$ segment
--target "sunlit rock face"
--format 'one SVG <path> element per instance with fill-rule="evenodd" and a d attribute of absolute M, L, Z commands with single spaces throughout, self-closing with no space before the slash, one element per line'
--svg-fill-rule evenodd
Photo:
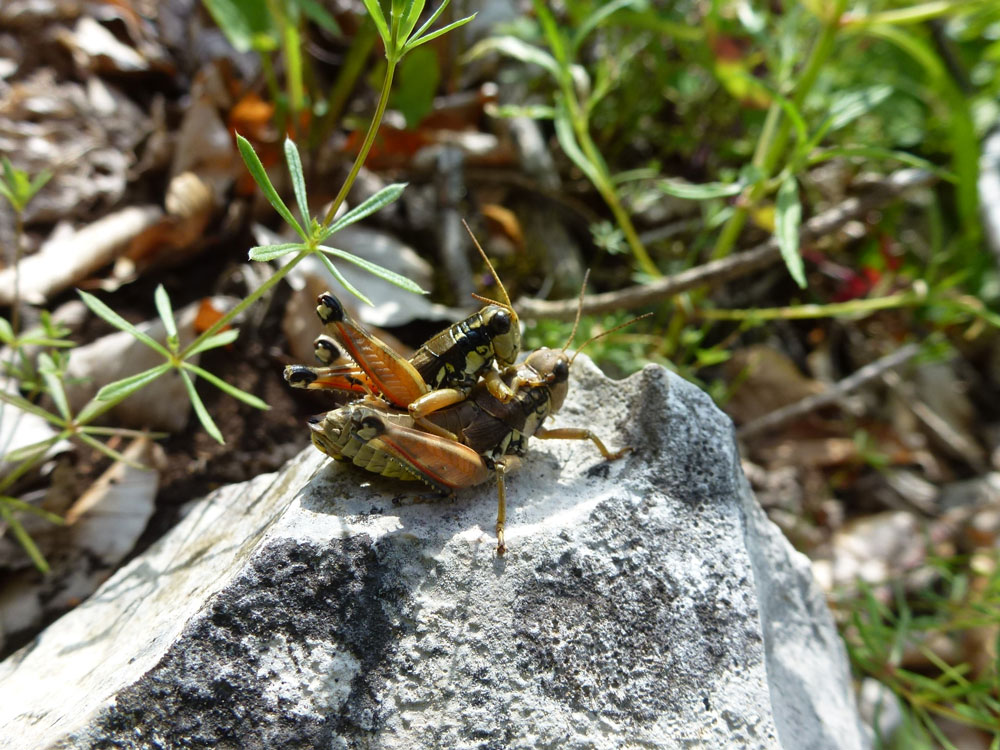
<path fill-rule="evenodd" d="M 589 427 L 614 448 L 631 445 L 627 458 L 606 464 L 588 441 L 536 440 L 528 458 L 508 480 L 507 556 L 495 555 L 495 489 L 490 484 L 460 492 L 455 502 L 401 505 L 393 500 L 415 492 L 412 485 L 375 477 L 307 450 L 279 472 L 219 490 L 196 504 L 168 536 L 115 575 L 90 599 L 0 666 L 0 748 L 428 748 L 618 748 L 622 747 L 861 748 L 868 745 L 855 708 L 843 649 L 808 564 L 763 516 L 741 472 L 730 423 L 699 389 L 653 365 L 625 381 L 608 381 L 582 356 L 575 363 L 570 398 L 552 424 Z"/>

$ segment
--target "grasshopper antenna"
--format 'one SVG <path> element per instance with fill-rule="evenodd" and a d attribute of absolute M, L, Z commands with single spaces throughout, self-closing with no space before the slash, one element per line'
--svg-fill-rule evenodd
<path fill-rule="evenodd" d="M 590 269 L 588 268 L 585 272 L 584 278 L 582 283 L 578 301 L 578 306 L 572 330 L 568 339 L 562 348 L 562 351 L 566 351 L 575 337 L 581 317 L 584 298 L 589 277 Z"/>
<path fill-rule="evenodd" d="M 486 254 L 466 221 L 463 218 L 462 223 L 471 238 L 474 245 L 485 262 L 502 293 L 504 302 L 502 302 L 483 296 L 474 293 L 470 296 L 480 301 L 489 304 L 496 304 L 511 311 L 516 322 L 517 317 L 508 294 L 503 284 Z"/>
<path fill-rule="evenodd" d="M 570 360 L 570 366 L 572 366 L 573 362 L 578 354 L 589 344 L 601 338 L 619 330 L 645 318 L 651 317 L 654 313 L 650 312 L 636 317 L 632 319 L 617 325 L 592 337 L 586 341 L 579 347 Z"/>

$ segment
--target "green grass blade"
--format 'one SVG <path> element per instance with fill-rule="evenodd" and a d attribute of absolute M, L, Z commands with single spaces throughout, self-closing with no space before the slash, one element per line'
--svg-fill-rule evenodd
<path fill-rule="evenodd" d="M 695 184 L 671 178 L 662 178 L 654 182 L 655 187 L 661 192 L 672 196 L 690 200 L 704 200 L 737 195 L 744 190 L 744 185 L 737 183 L 726 183 L 718 182 Z"/>
<path fill-rule="evenodd" d="M 308 236 L 301 226 L 295 219 L 291 212 L 282 200 L 273 186 L 263 166 L 250 143 L 240 135 L 236 135 L 238 149 L 249 172 L 268 200 L 279 214 L 296 232 L 304 240 L 308 240 Z"/>
<path fill-rule="evenodd" d="M 133 393 L 152 382 L 170 370 L 173 366 L 168 363 L 164 363 L 139 373 L 110 383 L 102 387 L 94 397 L 96 401 L 110 401 L 119 402 Z M 83 411 L 78 418 L 83 419 Z"/>
<path fill-rule="evenodd" d="M 286 137 L 284 144 L 284 151 L 298 208 L 303 221 L 303 226 L 309 226 L 311 217 L 308 206 L 304 174 L 299 152 L 294 141 Z"/>
<path fill-rule="evenodd" d="M 781 254 L 790 274 L 801 289 L 806 287 L 804 266 L 799 249 L 799 231 L 802 210 L 798 192 L 798 185 L 794 175 L 789 175 L 782 183 L 777 195 L 776 204 L 776 234 Z"/>
<path fill-rule="evenodd" d="M 171 354 L 163 345 L 121 317 L 103 302 L 85 291 L 77 290 L 78 295 L 93 313 L 118 329 L 128 332 L 132 336 L 163 356 L 169 358 Z"/>
<path fill-rule="evenodd" d="M 386 49 L 388 55 L 391 42 L 390 32 L 384 15 L 382 11 L 378 0 L 363 0 L 365 7 L 373 21 Z"/>
<path fill-rule="evenodd" d="M 408 183 L 394 183 L 383 188 L 353 209 L 352 209 L 336 220 L 320 235 L 321 242 L 337 231 L 366 217 L 398 199 Z"/>
<path fill-rule="evenodd" d="M 39 371 L 45 381 L 46 389 L 64 420 L 69 421 L 71 417 L 71 413 L 63 384 L 52 358 L 46 353 L 41 353 L 39 357 Z"/>
<path fill-rule="evenodd" d="M 321 252 L 318 256 L 323 264 L 335 279 L 349 292 L 360 299 L 368 305 L 372 305 L 371 300 L 349 282 L 330 260 L 326 254 Z"/>
<path fill-rule="evenodd" d="M 53 435 L 53 436 L 29 445 L 23 446 L 3 455 L 2 458 L 4 462 L 17 463 L 33 459 L 44 453 L 60 439 L 60 435 Z"/>
<path fill-rule="evenodd" d="M 249 260 L 261 262 L 266 262 L 298 250 L 308 249 L 301 243 L 282 243 L 278 244 L 265 246 L 256 246 L 250 249 L 248 256 Z"/>
<path fill-rule="evenodd" d="M 149 471 L 150 468 L 129 458 L 100 441 L 83 432 L 77 432 L 76 435 L 82 442 L 112 459 L 114 461 L 123 463 L 133 468 L 144 471 Z"/>
<path fill-rule="evenodd" d="M 405 51 L 409 51 L 416 47 L 431 41 L 455 29 L 468 23 L 474 19 L 477 14 L 474 14 L 455 21 L 441 28 L 429 33 L 416 37 L 405 45 Z"/>
<path fill-rule="evenodd" d="M 64 420 L 17 394 L 8 393 L 7 391 L 0 389 L 0 400 L 21 410 L 39 417 L 53 424 L 60 426 L 64 426 Z"/>
<path fill-rule="evenodd" d="M 428 293 L 410 279 L 379 265 L 342 250 L 326 246 L 321 246 L 317 248 L 324 253 L 351 262 L 378 277 L 408 291 L 419 294 Z"/>
<path fill-rule="evenodd" d="M 171 350 L 176 351 L 179 341 L 177 329 L 172 308 L 168 294 L 162 284 L 158 284 L 154 293 L 154 301 L 159 316 L 164 325 L 168 338 L 168 344 Z"/>
<path fill-rule="evenodd" d="M 183 368 L 195 373 L 213 385 L 229 395 L 255 408 L 262 410 L 269 410 L 270 406 L 265 402 L 257 397 L 233 386 L 212 373 L 198 366 L 185 361 Z"/>
<path fill-rule="evenodd" d="M 25 502 L 17 498 L 6 496 L 0 497 L 0 503 L 4 503 L 11 507 L 13 510 L 30 513 L 56 525 L 65 525 L 65 520 L 62 516 L 34 505 Z"/>
<path fill-rule="evenodd" d="M 188 392 L 189 398 L 196 414 L 200 422 L 208 434 L 214 439 L 221 444 L 225 443 L 222 434 L 208 412 L 196 390 L 195 386 L 190 375 L 185 369 L 181 369 L 180 374 Z"/>
<path fill-rule="evenodd" d="M 0 514 L 8 524 L 12 532 L 37 569 L 44 574 L 50 571 L 49 565 L 33 540 L 8 507 L 5 498 L 0 498 Z"/>
<path fill-rule="evenodd" d="M 466 61 L 472 60 L 494 51 L 523 62 L 540 66 L 551 74 L 556 81 L 560 80 L 561 73 L 558 62 L 551 54 L 520 39 L 512 36 L 500 36 L 485 39 L 475 44 L 462 58 Z"/>
<path fill-rule="evenodd" d="M 239 333 L 239 329 L 229 329 L 216 334 L 194 344 L 188 351 L 188 356 L 208 350 L 228 345 L 237 340 Z"/>

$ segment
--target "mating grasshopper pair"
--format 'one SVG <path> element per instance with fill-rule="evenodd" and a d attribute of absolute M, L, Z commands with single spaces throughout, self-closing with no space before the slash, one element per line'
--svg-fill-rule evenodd
<path fill-rule="evenodd" d="M 520 352 L 519 320 L 501 283 L 505 303 L 481 298 L 487 306 L 429 340 L 408 361 L 352 320 L 331 293 L 319 295 L 317 313 L 330 335 L 316 339 L 316 355 L 324 367 L 288 366 L 283 375 L 292 387 L 330 389 L 358 394 L 359 399 L 310 420 L 313 444 L 325 454 L 387 477 L 421 480 L 444 494 L 483 483 L 496 476 L 498 490 L 497 553 L 505 553 L 506 489 L 504 475 L 521 460 L 529 437 L 590 440 L 607 460 L 619 458 L 628 450 L 610 452 L 596 435 L 583 428 L 546 429 L 544 419 L 560 408 L 568 392 L 568 377 L 572 360 L 566 351 L 574 335 L 562 350 L 538 349 L 519 364 L 514 364 Z M 351 361 L 338 364 L 343 349 Z"/>

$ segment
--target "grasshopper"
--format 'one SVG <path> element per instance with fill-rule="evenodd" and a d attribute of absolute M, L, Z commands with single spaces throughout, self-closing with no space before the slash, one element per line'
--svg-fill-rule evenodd
<path fill-rule="evenodd" d="M 500 286 L 504 301 L 500 302 L 476 295 L 477 299 L 487 303 L 485 307 L 425 342 L 408 361 L 386 344 L 372 335 L 347 315 L 339 301 L 331 293 L 320 294 L 316 313 L 333 336 L 320 336 L 315 343 L 316 357 L 327 366 L 319 368 L 296 365 L 287 367 L 283 376 L 292 387 L 332 389 L 381 395 L 393 407 L 404 409 L 427 430 L 435 431 L 433 424 L 425 420 L 428 415 L 465 399 L 481 377 L 495 398 L 505 402 L 514 398 L 514 391 L 500 377 L 500 369 L 514 365 L 520 351 L 519 321 L 505 289 L 482 248 L 473 236 L 475 244 Z M 333 365 L 341 355 L 337 344 L 346 351 L 353 364 Z"/>
<path fill-rule="evenodd" d="M 507 401 L 500 400 L 483 380 L 472 389 L 467 398 L 427 416 L 436 429 L 419 429 L 425 425 L 407 413 L 392 409 L 376 399 L 366 399 L 332 411 L 310 423 L 316 448 L 332 457 L 350 461 L 374 473 L 408 479 L 420 479 L 448 496 L 458 489 L 478 485 L 495 476 L 498 489 L 498 508 L 496 526 L 498 556 L 505 553 L 506 490 L 505 473 L 515 467 L 527 450 L 528 438 L 590 440 L 606 460 L 620 459 L 630 448 L 612 453 L 594 433 L 584 428 L 544 428 L 545 419 L 562 406 L 568 392 L 568 377 L 575 353 L 571 358 L 567 352 L 577 326 L 562 350 L 543 348 L 531 353 L 522 364 L 505 368 L 500 377 L 515 395 Z M 592 341 L 621 327 L 617 327 L 590 339 L 576 353 Z"/>

